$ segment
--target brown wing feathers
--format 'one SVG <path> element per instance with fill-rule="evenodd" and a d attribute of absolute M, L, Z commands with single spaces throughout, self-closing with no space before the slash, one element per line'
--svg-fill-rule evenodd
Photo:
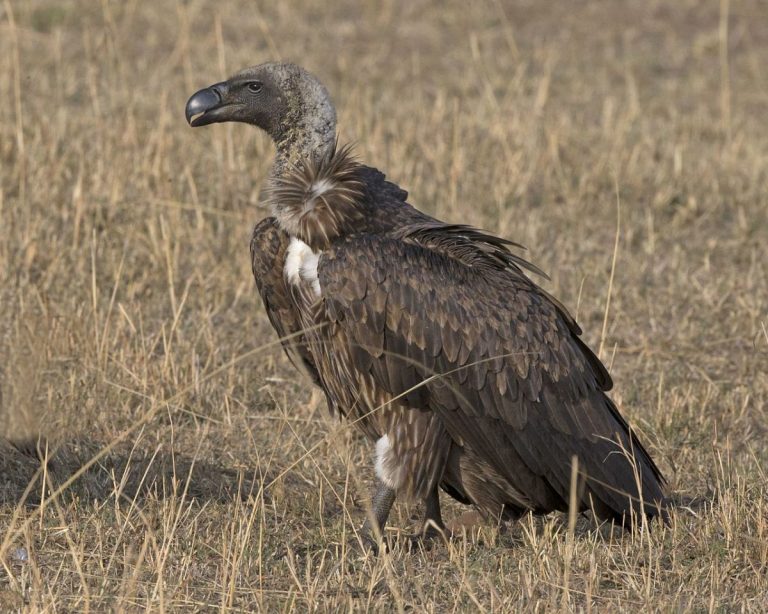
<path fill-rule="evenodd" d="M 628 509 L 627 497 L 620 492 L 637 493 L 632 465 L 621 455 L 620 446 L 633 449 L 648 501 L 662 501 L 659 472 L 602 391 L 608 374 L 596 358 L 578 341 L 559 309 L 524 276 L 511 274 L 496 255 L 489 258 L 489 269 L 479 276 L 472 271 L 486 252 L 470 252 L 462 236 L 456 252 L 446 256 L 437 250 L 451 244 L 452 230 L 441 241 L 431 236 L 427 247 L 404 239 L 416 235 L 404 233 L 398 239 L 372 236 L 350 239 L 337 245 L 321 263 L 320 274 L 329 316 L 343 326 L 359 349 L 361 367 L 369 368 L 380 385 L 397 395 L 436 372 L 446 375 L 426 385 L 426 403 L 442 416 L 451 435 L 491 460 L 493 466 L 520 491 L 529 493 L 534 507 L 542 509 L 563 509 L 569 497 L 571 456 L 577 455 L 590 478 L 589 493 L 603 510 L 619 515 Z M 381 298 L 374 309 L 369 298 L 383 295 L 387 297 L 383 336 L 380 321 L 372 328 L 373 312 L 381 309 Z M 358 293 L 344 291 L 357 283 Z M 341 266 L 341 262 L 354 262 L 354 268 Z"/>

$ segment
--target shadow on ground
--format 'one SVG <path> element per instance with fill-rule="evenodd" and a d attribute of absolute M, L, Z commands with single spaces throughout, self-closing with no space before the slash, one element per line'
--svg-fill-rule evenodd
<path fill-rule="evenodd" d="M 238 499 L 245 500 L 250 496 L 259 496 L 259 484 L 263 478 L 254 469 L 225 467 L 178 453 L 160 450 L 119 449 L 115 448 L 91 465 L 78 476 L 66 490 L 65 498 L 77 497 L 88 500 L 102 500 L 115 496 L 128 500 L 182 496 L 189 500 L 226 502 Z M 47 459 L 45 466 L 48 483 L 46 493 L 66 482 L 105 447 L 105 443 L 89 440 L 72 440 L 53 446 L 34 440 L 13 442 L 0 438 L 0 505 L 39 504 L 41 500 L 43 459 Z"/>

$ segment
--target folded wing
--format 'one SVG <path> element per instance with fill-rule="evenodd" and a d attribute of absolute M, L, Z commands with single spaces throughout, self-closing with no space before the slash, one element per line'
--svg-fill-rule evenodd
<path fill-rule="evenodd" d="M 631 508 L 654 516 L 663 500 L 663 479 L 658 469 L 605 393 L 612 383 L 603 365 L 578 337 L 580 331 L 563 307 L 521 273 L 519 258 L 511 255 L 498 239 L 464 227 L 446 226 L 444 231 L 431 222 L 429 229 L 401 230 L 392 235 L 363 234 L 349 237 L 322 254 L 318 272 L 328 318 L 346 331 L 353 345 L 354 367 L 372 375 L 377 383 L 393 395 L 404 395 L 411 407 L 427 407 L 441 416 L 453 440 L 482 458 L 529 500 L 527 505 L 538 512 L 568 508 L 572 460 L 576 456 L 584 483 L 580 507 L 592 507 L 602 517 L 623 517 Z"/>

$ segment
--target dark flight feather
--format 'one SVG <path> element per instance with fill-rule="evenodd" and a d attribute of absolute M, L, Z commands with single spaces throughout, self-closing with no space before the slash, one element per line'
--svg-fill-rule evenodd
<path fill-rule="evenodd" d="M 486 462 L 514 491 L 525 493 L 526 501 L 496 501 L 496 508 L 515 507 L 544 511 L 567 508 L 572 457 L 576 457 L 587 482 L 580 505 L 617 518 L 641 508 L 635 500 L 641 491 L 645 502 L 643 512 L 653 515 L 664 502 L 662 474 L 604 393 L 611 381 L 601 363 L 579 339 L 568 313 L 523 275 L 517 261 L 508 261 L 501 243 L 482 240 L 482 246 L 470 242 L 467 230 L 448 225 L 443 235 L 437 222 L 429 222 L 429 232 L 424 234 L 419 226 L 376 234 L 354 235 L 336 243 L 320 261 L 319 276 L 328 315 L 345 331 L 351 343 L 365 349 L 374 361 L 386 363 L 386 369 L 370 368 L 376 383 L 394 396 L 403 393 L 413 378 L 402 379 L 404 361 L 413 366 L 422 381 L 437 373 L 442 377 L 426 384 L 426 405 L 441 418 L 449 434 Z M 369 285 L 379 278 L 377 291 L 387 294 L 386 335 L 374 334 L 361 315 L 360 300 L 346 301 L 341 286 Z M 390 309 L 395 313 L 409 311 L 409 327 L 391 327 Z M 438 349 L 434 366 L 428 369 L 423 360 L 426 348 Z M 447 491 L 465 492 L 448 477 Z M 640 489 L 635 482 L 635 471 L 640 477 Z M 353 261 L 353 268 L 341 265 Z"/>

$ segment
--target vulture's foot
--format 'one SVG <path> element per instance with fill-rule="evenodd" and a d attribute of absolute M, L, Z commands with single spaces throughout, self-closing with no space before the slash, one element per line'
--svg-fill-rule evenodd
<path fill-rule="evenodd" d="M 357 548 L 362 544 L 363 551 L 378 555 L 382 548 L 388 552 L 397 546 L 412 552 L 420 549 L 429 550 L 438 541 L 446 542 L 452 538 L 452 534 L 442 520 L 437 486 L 432 490 L 425 500 L 425 508 L 421 532 L 414 534 L 401 534 L 395 537 L 384 535 L 384 528 L 396 496 L 396 492 L 379 481 L 372 497 L 370 514 L 362 528 L 359 536 L 350 540 L 350 547 Z"/>
<path fill-rule="evenodd" d="M 425 507 L 424 516 L 421 524 L 422 529 L 419 533 L 407 535 L 400 538 L 405 546 L 412 552 L 420 549 L 429 550 L 438 542 L 447 543 L 452 537 L 452 533 L 445 525 L 442 519 L 439 501 L 439 497 L 437 487 L 435 487 L 425 500 Z"/>
<path fill-rule="evenodd" d="M 369 553 L 376 557 L 382 550 L 387 551 L 391 549 L 385 537 L 380 541 L 374 533 L 363 529 L 357 538 L 351 538 L 350 543 L 351 547 L 358 549 L 362 547 L 363 553 Z"/>
<path fill-rule="evenodd" d="M 439 528 L 431 524 L 424 528 L 420 533 L 406 535 L 400 538 L 402 545 L 412 553 L 421 549 L 428 551 L 432 549 L 435 545 L 441 543 L 446 544 L 454 537 L 448 528 L 444 527 Z"/>
<path fill-rule="evenodd" d="M 379 540 L 371 532 L 361 531 L 358 537 L 351 538 L 348 543 L 349 549 L 354 550 L 362 549 L 364 553 L 369 553 L 375 556 L 382 552 L 390 552 L 394 550 L 403 550 L 407 552 L 428 551 L 441 543 L 446 543 L 452 539 L 453 535 L 446 527 L 438 528 L 431 524 L 418 533 L 390 533 Z"/>
<path fill-rule="evenodd" d="M 424 544 L 427 543 L 432 543 L 438 538 L 445 542 L 451 539 L 452 535 L 450 530 L 444 524 L 441 513 L 438 490 L 437 485 L 427 497 L 425 501 L 425 509 L 422 524 L 422 531 L 414 537 Z"/>
<path fill-rule="evenodd" d="M 369 555 L 376 557 L 382 550 L 387 551 L 389 548 L 386 542 L 381 543 L 372 535 L 361 530 L 357 535 L 350 536 L 345 541 L 334 544 L 335 552 L 336 556 L 341 558 L 345 551 L 346 553 L 345 557 L 366 557 Z"/>

